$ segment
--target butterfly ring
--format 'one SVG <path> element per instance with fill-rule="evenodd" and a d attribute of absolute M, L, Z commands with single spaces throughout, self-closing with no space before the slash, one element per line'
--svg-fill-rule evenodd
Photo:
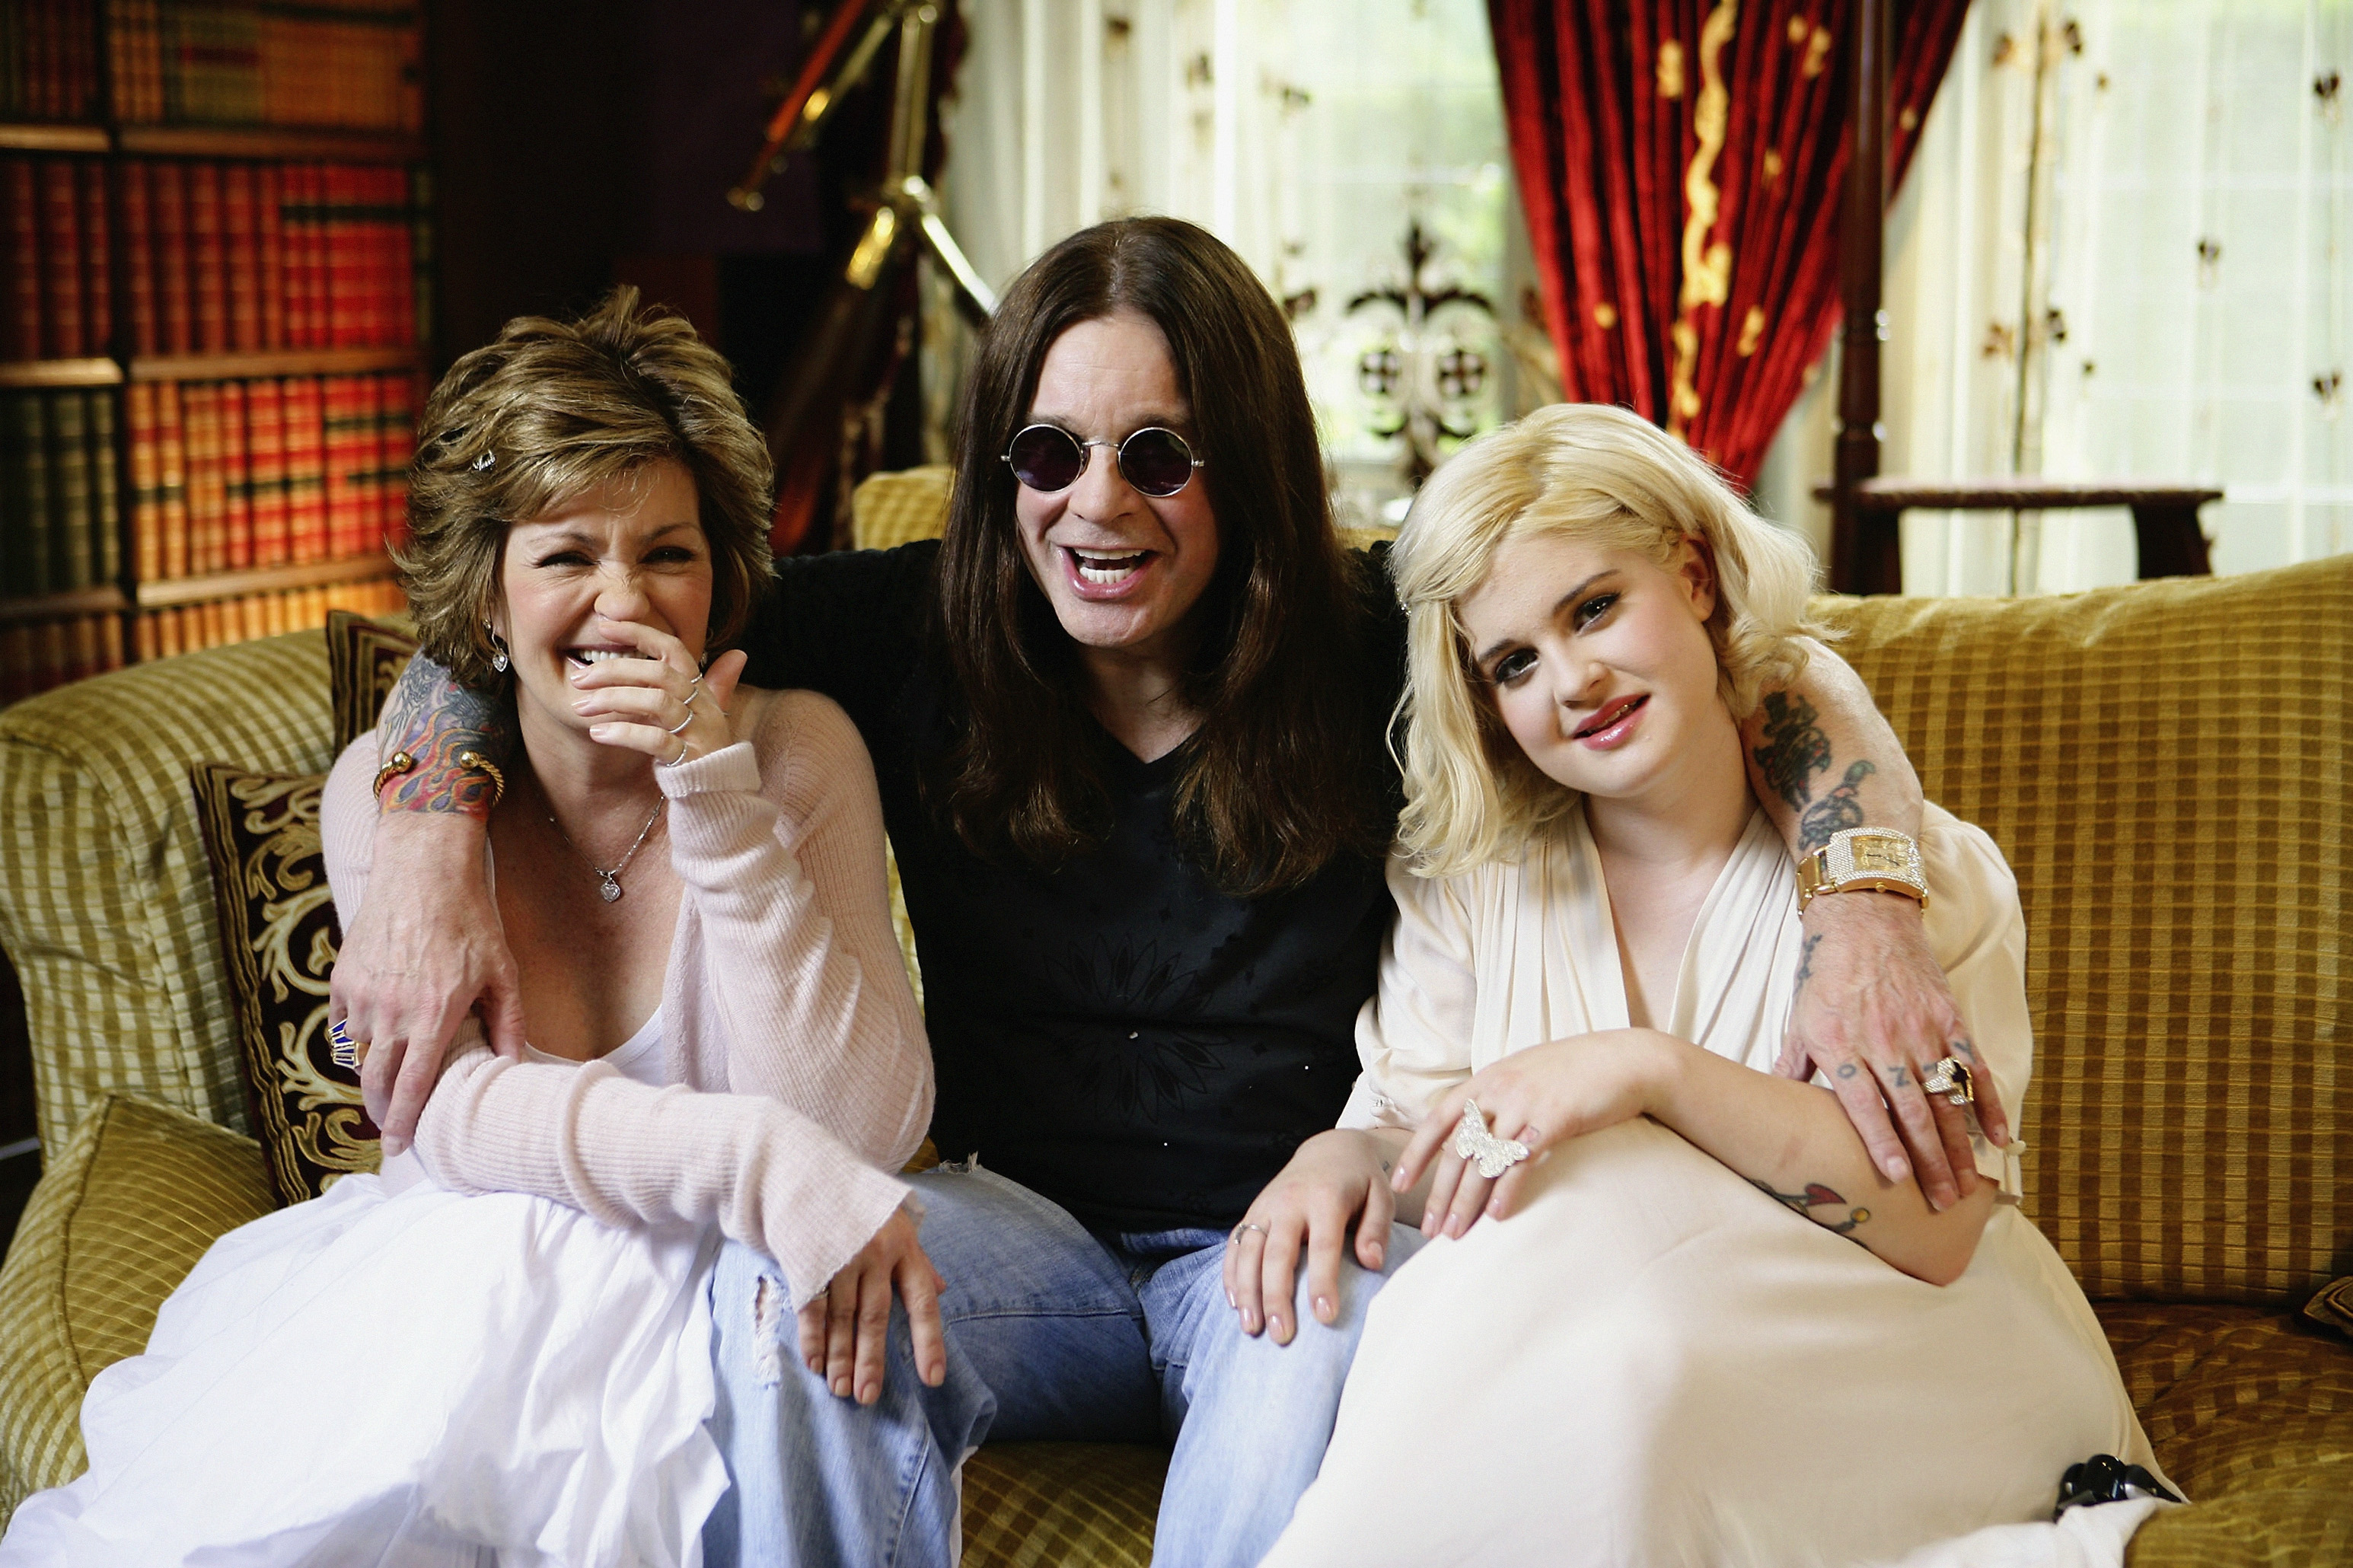
<path fill-rule="evenodd" d="M 1452 1144 L 1453 1153 L 1464 1160 L 1475 1163 L 1482 1177 L 1492 1180 L 1529 1157 L 1531 1152 L 1523 1142 L 1495 1137 L 1474 1100 L 1466 1100 Z"/>

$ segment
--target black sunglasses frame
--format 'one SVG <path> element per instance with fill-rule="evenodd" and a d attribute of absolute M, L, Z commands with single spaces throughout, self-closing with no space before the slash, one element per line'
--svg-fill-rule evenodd
<path fill-rule="evenodd" d="M 1194 456 L 1190 444 L 1179 432 L 1162 426 L 1146 426 L 1134 431 L 1119 442 L 1105 440 L 1082 440 L 1060 426 L 1043 423 L 1024 426 L 1014 434 L 1000 459 L 1012 471 L 1018 482 L 1042 494 L 1057 494 L 1075 484 L 1083 475 L 1092 459 L 1091 447 L 1112 447 L 1123 479 L 1141 494 L 1155 499 L 1166 499 L 1180 493 L 1190 484 L 1193 473 L 1207 465 L 1207 459 Z M 1079 466 L 1068 482 L 1050 489 L 1034 484 L 1014 468 L 1014 452 L 1024 437 L 1039 431 L 1050 432 L 1067 441 L 1078 451 Z M 1166 437 L 1189 465 L 1185 479 L 1170 489 L 1158 490 L 1139 482 L 1126 465 L 1127 447 L 1141 437 L 1154 435 Z"/>

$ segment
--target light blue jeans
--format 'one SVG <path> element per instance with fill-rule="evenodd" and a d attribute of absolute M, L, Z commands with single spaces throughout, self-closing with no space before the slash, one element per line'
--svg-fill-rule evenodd
<path fill-rule="evenodd" d="M 871 1407 L 837 1397 L 800 1363 L 791 1315 L 760 1303 L 764 1273 L 770 1303 L 782 1300 L 772 1262 L 733 1243 L 723 1250 L 712 1284 L 719 1394 L 713 1430 L 735 1483 L 704 1532 L 711 1568 L 828 1568 L 838 1563 L 946 1568 L 958 1552 L 956 1466 L 982 1440 L 1173 1441 L 1174 1450 L 1156 1527 L 1155 1562 L 1184 1568 L 1250 1568 L 1271 1546 L 1320 1465 L 1370 1298 L 1422 1242 L 1419 1232 L 1393 1225 L 1381 1276 L 1345 1263 L 1335 1324 L 1318 1324 L 1301 1293 L 1291 1345 L 1242 1334 L 1221 1282 L 1225 1234 L 1205 1229 L 1096 1237 L 1057 1205 L 989 1171 L 944 1168 L 913 1178 L 924 1207 L 921 1241 L 948 1284 L 941 1303 L 950 1348 L 944 1386 L 927 1390 L 915 1376 L 903 1313 L 894 1307 L 884 1394 Z"/>

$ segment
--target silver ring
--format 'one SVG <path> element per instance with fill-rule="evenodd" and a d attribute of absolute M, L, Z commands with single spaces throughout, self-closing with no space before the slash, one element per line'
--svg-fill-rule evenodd
<path fill-rule="evenodd" d="M 1237 1225 L 1229 1234 L 1229 1246 L 1239 1245 L 1243 1232 L 1256 1230 L 1263 1236 L 1271 1236 L 1267 1226 L 1258 1222 L 1245 1220 Z"/>
<path fill-rule="evenodd" d="M 1951 1105 L 1965 1106 L 1974 1102 L 1973 1075 L 1970 1068 L 1956 1058 L 1948 1057 L 1933 1064 L 1919 1081 L 1924 1092 L 1935 1095 L 1944 1095 Z"/>
<path fill-rule="evenodd" d="M 691 746 L 681 736 L 680 752 L 677 756 L 663 763 L 662 765 L 673 768 L 683 763 L 687 760 Z"/>
<path fill-rule="evenodd" d="M 1452 1144 L 1453 1152 L 1461 1159 L 1475 1162 L 1482 1176 L 1492 1180 L 1503 1174 L 1509 1168 L 1528 1159 L 1531 1152 L 1523 1142 L 1494 1137 L 1474 1100 L 1466 1100 Z"/>
<path fill-rule="evenodd" d="M 678 726 L 668 729 L 663 732 L 671 736 L 676 736 L 691 722 L 694 717 L 690 703 L 686 715 Z"/>

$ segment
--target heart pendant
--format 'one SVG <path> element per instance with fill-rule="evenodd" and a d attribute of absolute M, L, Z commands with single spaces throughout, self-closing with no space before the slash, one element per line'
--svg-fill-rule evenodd
<path fill-rule="evenodd" d="M 617 900 L 622 895 L 623 889 L 617 879 L 612 876 L 608 874 L 603 876 L 600 890 L 600 895 L 603 900 L 608 903 Z"/>

